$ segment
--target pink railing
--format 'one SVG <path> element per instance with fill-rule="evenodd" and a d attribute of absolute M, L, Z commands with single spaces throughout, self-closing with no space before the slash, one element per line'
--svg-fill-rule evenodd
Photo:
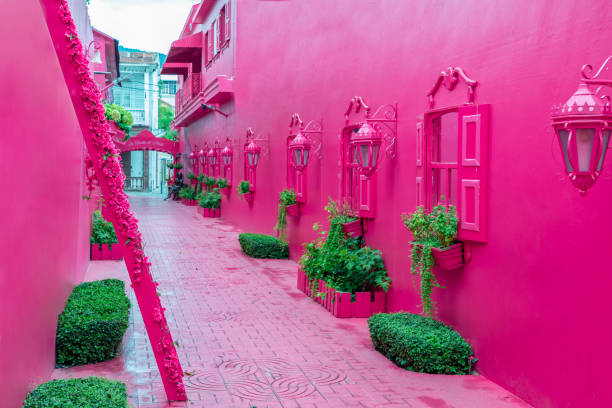
<path fill-rule="evenodd" d="M 177 93 L 176 106 L 176 113 L 178 114 L 182 109 L 191 99 L 199 94 L 201 90 L 201 73 L 193 73 L 187 77 L 183 84 L 181 88 Z"/>

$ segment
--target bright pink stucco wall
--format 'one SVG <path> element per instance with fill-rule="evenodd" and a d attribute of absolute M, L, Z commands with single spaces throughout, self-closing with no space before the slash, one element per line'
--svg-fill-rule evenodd
<path fill-rule="evenodd" d="M 608 382 L 612 359 L 607 351 L 611 284 L 609 260 L 611 219 L 607 215 L 612 195 L 612 157 L 608 157 L 603 176 L 584 199 L 566 180 L 548 116 L 552 105 L 566 100 L 577 86 L 581 66 L 586 63 L 599 64 L 611 53 L 612 7 L 609 1 L 536 3 L 527 0 L 498 2 L 468 1 L 418 1 L 314 0 L 307 2 L 237 2 L 237 32 L 230 41 L 237 46 L 234 82 L 235 100 L 220 107 L 231 117 L 207 115 L 187 129 L 188 146 L 228 135 L 243 143 L 247 127 L 253 127 L 258 138 L 268 138 L 270 154 L 263 157 L 257 171 L 257 191 L 251 207 L 234 192 L 222 205 L 222 217 L 249 231 L 271 233 L 275 223 L 278 193 L 285 185 L 285 140 L 291 114 L 298 111 L 304 120 L 323 120 L 323 160 L 312 160 L 308 170 L 308 202 L 299 221 L 288 221 L 293 258 L 298 258 L 300 243 L 313 238 L 312 222 L 327 220 L 322 209 L 328 195 L 339 198 L 338 137 L 350 97 L 361 94 L 370 106 L 398 102 L 398 157 L 393 161 L 385 160 L 379 168 L 378 215 L 366 234 L 366 243 L 381 250 L 393 282 L 389 300 L 389 309 L 416 311 L 419 300 L 412 287 L 409 269 L 409 234 L 400 221 L 400 214 L 415 208 L 415 119 L 427 109 L 426 96 L 440 71 L 449 66 L 461 66 L 477 81 L 476 102 L 491 104 L 488 244 L 475 246 L 472 262 L 461 271 L 437 272 L 444 289 L 437 291 L 441 319 L 455 327 L 469 340 L 479 358 L 478 371 L 539 407 L 607 407 L 612 405 Z M 443 88 L 436 97 L 436 107 L 464 103 L 466 96 L 464 84 L 451 93 Z M 241 144 L 235 143 L 234 187 L 242 177 Z"/>
<path fill-rule="evenodd" d="M 34 0 L 12 0 L 4 4 L 0 36 L 2 59 L 0 66 L 0 113 L 2 163 L 0 170 L 4 194 L 0 204 L 0 223 L 4 236 L 0 250 L 1 265 L 0 280 L 0 407 L 20 407 L 31 385 L 46 380 L 54 365 L 54 348 L 57 319 L 74 284 L 81 281 L 89 260 L 89 228 L 90 202 L 80 198 L 87 192 L 84 188 L 84 153 L 83 140 L 39 3 Z M 73 3 L 73 7 L 85 7 L 82 1 Z"/>

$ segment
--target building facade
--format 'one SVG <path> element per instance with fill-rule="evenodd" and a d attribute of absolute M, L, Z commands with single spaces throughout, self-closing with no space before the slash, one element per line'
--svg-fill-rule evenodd
<path fill-rule="evenodd" d="M 170 79 L 160 80 L 160 53 L 129 50 L 121 50 L 120 55 L 120 70 L 124 79 L 119 86 L 114 86 L 112 92 L 113 102 L 127 109 L 132 115 L 134 119 L 131 135 L 136 135 L 143 130 L 147 129 L 158 135 L 162 135 L 158 125 L 158 105 L 160 100 L 174 100 L 174 94 L 170 94 L 175 88 Z M 167 154 L 153 151 L 135 151 L 122 153 L 122 162 L 126 178 L 125 184 L 128 191 L 164 193 L 166 186 L 165 163 L 171 159 Z"/>
<path fill-rule="evenodd" d="M 440 319 L 457 329 L 472 344 L 479 359 L 477 371 L 538 407 L 611 407 L 612 395 L 606 386 L 610 361 L 601 329 L 609 308 L 610 266 L 602 254 L 610 251 L 605 232 L 612 227 L 607 211 L 612 188 L 609 159 L 595 186 L 583 197 L 568 179 L 551 123 L 551 106 L 565 102 L 576 89 L 584 63 L 598 67 L 612 52 L 608 41 L 612 32 L 612 8 L 609 1 L 595 1 L 581 7 L 570 1 L 555 2 L 554 13 L 548 4 L 525 1 L 480 2 L 381 1 L 353 0 L 295 2 L 249 2 L 221 0 L 201 2 L 190 9 L 182 33 L 171 47 L 162 73 L 179 75 L 175 122 L 184 156 L 212 148 L 232 148 L 234 160 L 229 172 L 198 166 L 190 169 L 229 177 L 234 190 L 223 203 L 223 217 L 248 232 L 273 233 L 279 191 L 296 184 L 287 148 L 293 136 L 288 128 L 294 114 L 323 128 L 310 136 L 313 146 L 303 187 L 308 191 L 299 217 L 290 219 L 288 229 L 292 259 L 300 258 L 303 243 L 314 239 L 313 224 L 327 220 L 323 208 L 329 197 L 349 200 L 366 225 L 365 243 L 381 251 L 392 282 L 387 305 L 388 311 L 418 311 L 420 299 L 411 282 L 409 247 L 411 236 L 399 217 L 421 205 L 448 203 L 458 205 L 466 265 L 457 271 L 434 271 L 442 287 L 434 292 Z M 354 171 L 352 132 L 366 119 L 375 124 L 382 139 L 380 160 L 374 173 L 364 177 Z M 245 164 L 245 146 L 253 140 L 263 149 L 255 171 Z M 243 179 L 257 185 L 251 203 L 239 199 L 234 187 Z"/>

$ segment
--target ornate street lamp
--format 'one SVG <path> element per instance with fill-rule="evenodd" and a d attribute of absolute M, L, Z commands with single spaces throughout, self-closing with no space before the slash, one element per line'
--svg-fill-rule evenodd
<path fill-rule="evenodd" d="M 200 163 L 202 168 L 202 174 L 208 175 L 207 174 L 206 166 L 207 162 L 207 158 L 206 153 L 204 149 L 201 149 L 198 155 L 200 159 Z"/>
<path fill-rule="evenodd" d="M 229 139 L 228 144 L 223 148 L 220 154 L 222 162 L 223 170 L 223 176 L 227 181 L 229 186 L 231 186 L 232 170 L 232 166 L 233 152 L 229 144 Z"/>
<path fill-rule="evenodd" d="M 365 122 L 356 130 L 356 134 L 350 139 L 353 146 L 356 163 L 364 174 L 370 174 L 375 170 L 378 163 L 378 160 L 382 138 L 378 132 L 367 122 Z"/>
<path fill-rule="evenodd" d="M 245 147 L 245 153 L 247 160 L 246 162 L 248 167 L 254 169 L 257 167 L 261 150 L 261 148 L 256 144 L 254 140 L 251 140 L 249 144 Z"/>
<path fill-rule="evenodd" d="M 211 168 L 211 172 L 213 177 L 216 176 L 216 170 L 218 166 L 216 149 L 215 148 L 211 148 L 208 152 L 207 156 L 209 165 Z"/>
<path fill-rule="evenodd" d="M 576 92 L 563 105 L 554 107 L 552 115 L 553 126 L 564 159 L 565 169 L 573 185 L 579 190 L 581 195 L 586 195 L 587 190 L 594 185 L 602 170 L 612 131 L 612 109 L 609 96 L 598 95 L 600 88 L 593 92 L 588 85 L 606 85 L 612 87 L 612 80 L 602 80 L 596 79 L 612 58 L 612 55 L 604 63 L 597 73 L 591 78 L 592 67 L 586 64 L 582 70 L 583 79 Z"/>
<path fill-rule="evenodd" d="M 304 171 L 308 164 L 309 154 L 311 147 L 311 143 L 300 131 L 293 139 L 289 144 L 290 155 L 292 162 L 293 166 L 300 172 Z"/>

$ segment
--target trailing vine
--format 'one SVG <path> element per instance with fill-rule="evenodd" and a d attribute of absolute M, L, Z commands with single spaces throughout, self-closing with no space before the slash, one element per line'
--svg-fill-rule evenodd
<path fill-rule="evenodd" d="M 278 231 L 279 239 L 286 242 L 287 241 L 286 230 L 287 224 L 286 213 L 287 215 L 286 208 L 288 205 L 292 205 L 296 203 L 296 196 L 293 190 L 289 189 L 285 189 L 280 192 L 280 194 L 277 217 L 277 222 L 274 228 L 275 231 Z"/>
<path fill-rule="evenodd" d="M 437 309 L 432 297 L 433 288 L 441 287 L 432 271 L 434 260 L 431 248 L 444 248 L 450 246 L 456 240 L 458 222 L 455 206 L 435 206 L 430 213 L 426 213 L 423 207 L 419 206 L 410 216 L 402 215 L 403 222 L 413 235 L 414 239 L 412 243 L 410 272 L 413 277 L 420 276 L 421 280 L 420 290 L 422 313 L 426 316 L 435 318 L 437 314 Z M 412 284 L 416 287 L 414 280 Z"/>

